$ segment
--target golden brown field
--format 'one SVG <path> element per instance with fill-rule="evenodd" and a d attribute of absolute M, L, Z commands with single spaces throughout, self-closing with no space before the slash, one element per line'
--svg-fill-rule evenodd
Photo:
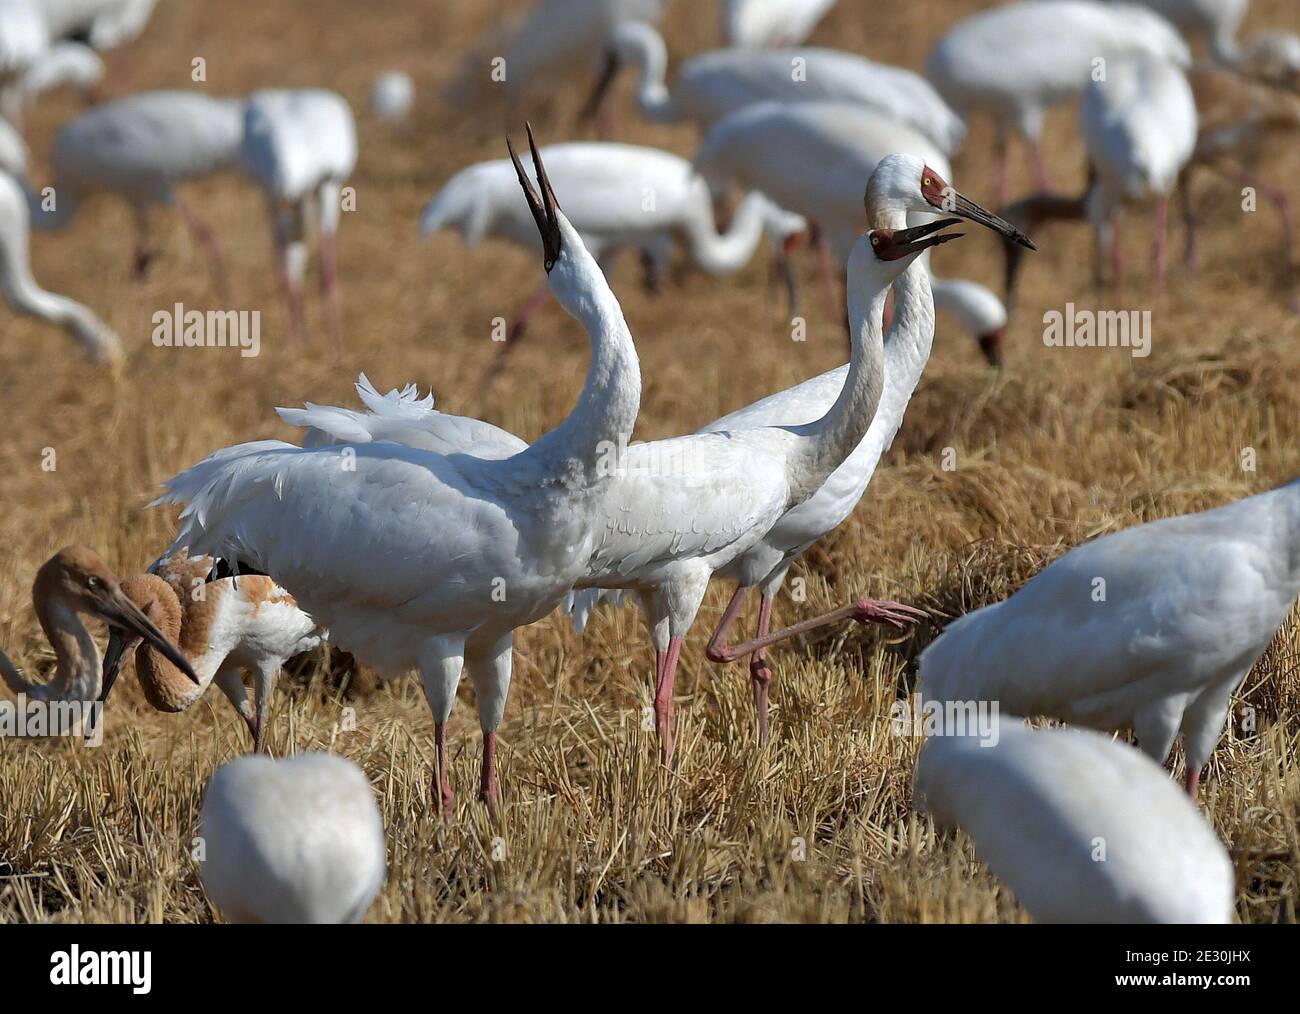
<path fill-rule="evenodd" d="M 512 2 L 297 0 L 163 0 L 112 89 L 188 87 L 192 57 L 206 58 L 210 91 L 238 95 L 264 85 L 322 85 L 340 90 L 357 112 L 361 156 L 339 238 L 346 352 L 335 357 L 309 276 L 310 346 L 289 343 L 260 195 L 233 176 L 189 187 L 187 197 L 215 223 L 230 262 L 234 307 L 263 311 L 263 354 L 153 348 L 150 317 L 157 308 L 214 306 L 202 256 L 174 214 L 155 217 L 160 253 L 147 284 L 131 279 L 129 210 L 117 200 L 95 200 L 65 232 L 33 237 L 34 272 L 44 286 L 86 302 L 120 333 L 130 352 L 120 377 L 84 363 L 61 332 L 3 310 L 0 553 L 0 645 L 28 673 L 44 679 L 53 659 L 32 614 L 29 585 L 40 562 L 69 542 L 95 546 L 120 575 L 146 566 L 172 539 L 174 514 L 143 510 L 162 480 L 229 442 L 297 435 L 274 416 L 274 405 L 356 404 L 351 382 L 364 369 L 382 391 L 412 381 L 433 390 L 440 409 L 489 419 L 531 440 L 563 418 L 580 387 L 588 359 L 586 337 L 553 303 L 540 313 L 504 375 L 485 393 L 479 380 L 500 349 L 489 340 L 492 318 L 509 315 L 543 276 L 536 259 L 499 243 L 468 251 L 453 233 L 420 240 L 419 208 L 457 168 L 503 154 L 506 117 L 498 106 L 467 116 L 437 99 L 467 49 Z M 888 708 L 914 679 L 914 659 L 943 621 L 895 637 L 864 626 L 777 650 L 772 743 L 757 747 L 747 668 L 708 664 L 702 649 L 731 588 L 712 588 L 678 672 L 678 757 L 668 773 L 639 718 L 651 699 L 651 651 L 635 610 L 600 612 L 582 640 L 556 615 L 517 634 L 513 690 L 500 734 L 504 810 L 496 823 L 475 800 L 480 740 L 468 686 L 451 720 L 458 819 L 448 828 L 430 804 L 431 718 L 416 678 L 375 689 L 365 675 L 342 681 L 314 658 L 298 665 L 273 702 L 272 753 L 330 749 L 360 763 L 381 795 L 391 872 L 370 921 L 756 922 L 1016 922 L 1028 916 L 977 860 L 965 836 L 939 834 L 909 806 L 916 742 L 889 734 Z M 1153 355 L 1133 360 L 1124 349 L 1048 349 L 1039 340 L 1044 310 L 1093 301 L 1090 234 L 1083 226 L 1040 230 L 1008 337 L 1005 369 L 991 373 L 970 341 L 941 316 L 933 357 L 900 434 L 853 518 L 798 563 L 808 601 L 779 600 L 779 624 L 873 593 L 919 604 L 946 618 L 1005 596 L 1064 549 L 1097 534 L 1235 499 L 1300 475 L 1300 323 L 1275 211 L 1241 212 L 1239 187 L 1203 176 L 1194 188 L 1202 223 L 1199 270 L 1181 270 L 1181 228 L 1172 227 L 1170 280 L 1155 300 L 1142 265 L 1151 240 L 1147 213 L 1127 215 L 1128 287 L 1097 304 L 1154 310 Z M 206 776 L 248 747 L 244 730 L 215 691 L 186 715 L 154 714 L 127 674 L 108 711 L 105 745 L 89 750 L 68 741 L 0 740 L 0 921 L 206 922 L 214 918 L 189 854 Z M 645 384 L 639 438 L 675 435 L 844 360 L 844 332 L 827 311 L 810 256 L 799 257 L 810 340 L 795 344 L 764 254 L 730 280 L 685 273 L 656 298 L 642 291 L 634 257 L 621 260 L 612 280 L 640 349 Z M 1240 921 L 1294 922 L 1300 900 L 1300 626 L 1293 615 L 1240 694 L 1261 716 L 1253 737 L 1231 723 L 1205 777 L 1201 804 L 1236 858 Z M 918 69 L 941 31 L 986 0 L 926 0 L 912 4 L 840 3 L 810 40 Z M 526 111 L 543 144 L 581 135 L 577 115 L 588 81 L 582 68 L 509 120 L 517 142 Z M 1001 287 L 1000 251 L 992 234 L 973 234 L 936 254 L 936 271 Z M 391 67 L 410 71 L 419 89 L 414 117 L 397 128 L 373 120 L 364 101 L 374 76 Z M 717 42 L 716 4 L 673 0 L 664 27 L 674 59 Z M 957 186 L 993 205 L 992 129 L 977 120 L 955 164 Z M 695 128 L 639 123 L 624 80 L 617 94 L 620 138 L 692 154 Z M 1084 176 L 1072 109 L 1051 116 L 1048 153 L 1058 185 L 1076 191 Z M 81 103 L 65 93 L 38 104 L 28 129 L 34 184 L 45 178 L 50 137 Z M 1300 146 L 1293 137 L 1267 148 L 1258 169 L 1300 201 Z M 1254 0 L 1249 26 L 1300 30 L 1295 0 Z M 1013 194 L 1030 189 L 1027 157 L 1013 148 Z M 869 9 L 889 9 L 889 30 L 871 26 Z M 356 708 L 357 730 L 341 730 L 344 707 Z M 41 470 L 43 449 L 56 449 L 57 470 Z M 1242 470 L 1243 448 L 1257 452 L 1257 471 Z"/>

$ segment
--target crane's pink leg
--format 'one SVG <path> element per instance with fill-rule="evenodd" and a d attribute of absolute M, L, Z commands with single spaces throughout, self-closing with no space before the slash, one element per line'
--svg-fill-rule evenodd
<path fill-rule="evenodd" d="M 765 648 L 758 648 L 751 656 L 749 665 L 754 694 L 760 745 L 765 745 L 769 738 L 768 712 L 769 708 L 769 690 L 772 677 L 772 669 L 767 664 Z M 760 601 L 760 607 L 756 638 L 761 640 L 769 634 L 773 604 L 773 596 L 762 594 Z"/>
<path fill-rule="evenodd" d="M 662 661 L 657 657 L 658 674 L 655 699 L 656 724 L 661 746 L 661 759 L 665 766 L 670 765 L 674 750 L 674 717 L 673 694 L 675 679 L 675 673 L 683 640 L 680 636 L 670 639 L 667 651 L 662 654 Z"/>
<path fill-rule="evenodd" d="M 485 732 L 484 737 L 480 792 L 480 798 L 487 806 L 491 815 L 496 816 L 499 807 L 500 795 L 496 774 L 495 751 L 495 732 Z"/>
<path fill-rule="evenodd" d="M 1200 776 L 1200 769 L 1189 769 L 1186 774 L 1185 781 L 1186 790 L 1193 801 L 1197 801 Z"/>
<path fill-rule="evenodd" d="M 1197 260 L 1196 253 L 1195 219 L 1187 170 L 1185 169 L 1178 182 L 1181 209 L 1185 235 L 1184 262 L 1186 269 L 1190 272 L 1195 270 Z"/>
<path fill-rule="evenodd" d="M 528 298 L 523 306 L 517 313 L 511 326 L 502 352 L 509 351 L 522 337 L 526 330 L 528 319 L 545 304 L 549 295 L 549 287 L 545 284 L 541 284 Z"/>
<path fill-rule="evenodd" d="M 869 621 L 885 623 L 900 629 L 906 625 L 929 617 L 924 611 L 897 602 L 862 598 L 855 603 L 797 623 L 783 629 L 738 645 L 721 647 L 716 651 L 718 661 L 730 661 L 747 655 L 785 639 L 802 634 L 821 627 L 838 623 L 848 619 L 864 622 Z"/>
<path fill-rule="evenodd" d="M 305 333 L 302 309 L 302 296 L 299 283 L 291 277 L 288 261 L 288 246 L 276 235 L 274 239 L 274 255 L 278 270 L 279 284 L 285 299 L 289 317 L 291 334 L 295 342 L 305 341 Z"/>
<path fill-rule="evenodd" d="M 224 302 L 229 300 L 229 293 L 223 258 L 214 231 L 202 220 L 193 211 L 185 202 L 177 199 L 176 205 L 184 222 L 196 241 L 204 251 L 208 261 L 210 274 L 219 299 Z"/>
<path fill-rule="evenodd" d="M 323 301 L 325 306 L 330 329 L 337 347 L 341 350 L 343 345 L 340 296 L 338 287 L 335 233 L 331 231 L 322 231 L 320 238 L 321 260 L 321 274 L 320 281 Z"/>
<path fill-rule="evenodd" d="M 1155 210 L 1153 256 L 1154 288 L 1157 295 L 1163 291 L 1164 276 L 1166 268 L 1166 249 L 1168 226 L 1168 196 L 1161 196 L 1157 201 Z"/>
<path fill-rule="evenodd" d="M 454 793 L 450 784 L 446 750 L 446 736 L 445 723 L 435 723 L 436 770 L 433 788 L 435 802 L 439 803 L 445 822 L 450 824 L 454 811 Z"/>
<path fill-rule="evenodd" d="M 1117 210 L 1111 214 L 1111 228 L 1110 232 L 1111 242 L 1110 254 L 1112 271 L 1112 283 L 1117 291 L 1121 288 L 1123 277 L 1123 259 L 1120 230 L 1119 214 Z"/>
<path fill-rule="evenodd" d="M 735 657 L 729 654 L 730 649 L 723 643 L 742 606 L 747 589 L 745 585 L 738 585 L 706 647 L 706 657 L 716 663 L 728 663 Z"/>

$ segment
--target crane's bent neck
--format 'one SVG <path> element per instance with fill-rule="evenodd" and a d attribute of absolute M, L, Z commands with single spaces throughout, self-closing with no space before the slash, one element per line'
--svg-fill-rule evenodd
<path fill-rule="evenodd" d="M 790 463 L 789 476 L 794 502 L 801 502 L 816 492 L 865 437 L 879 406 L 883 389 L 884 359 L 882 318 L 889 287 L 867 270 L 868 258 L 875 258 L 868 244 L 860 241 L 850 257 L 848 268 L 848 299 L 852 344 L 852 356 L 845 382 L 835 402 L 820 420 L 792 429 L 802 439 Z"/>
<path fill-rule="evenodd" d="M 93 701 L 98 698 L 101 674 L 99 653 L 94 638 L 77 613 L 55 594 L 48 593 L 39 584 L 33 588 L 33 602 L 39 623 L 56 656 L 56 669 L 53 678 L 44 684 L 35 684 L 22 678 L 12 664 L 0 665 L 0 672 L 10 689 L 31 699 L 45 701 Z"/>
<path fill-rule="evenodd" d="M 693 260 L 704 271 L 714 274 L 728 274 L 739 270 L 749 261 L 762 235 L 767 200 L 759 193 L 752 190 L 740 203 L 726 232 L 719 235 L 714 226 L 710 202 L 706 199 L 701 206 L 704 213 L 689 218 L 685 226 Z"/>
<path fill-rule="evenodd" d="M 662 37 L 651 26 L 638 23 L 623 25 L 623 36 L 620 46 L 620 56 L 637 69 L 636 98 L 642 114 L 652 122 L 673 122 L 680 119 L 680 113 L 666 84 L 667 66 L 667 50 Z"/>
<path fill-rule="evenodd" d="M 142 577 L 148 582 L 152 596 L 148 604 L 143 607 L 146 614 L 171 643 L 179 646 L 199 677 L 199 683 L 195 684 L 170 661 L 149 644 L 140 644 L 135 653 L 137 674 L 148 703 L 157 710 L 174 713 L 185 710 L 201 697 L 215 676 L 216 666 L 190 649 L 193 638 L 185 636 L 186 616 L 175 589 L 158 575 L 149 574 Z"/>

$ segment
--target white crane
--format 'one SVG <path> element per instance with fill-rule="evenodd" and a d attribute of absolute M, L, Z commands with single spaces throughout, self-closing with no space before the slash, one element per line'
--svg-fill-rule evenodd
<path fill-rule="evenodd" d="M 242 103 L 237 100 L 214 98 L 197 92 L 159 91 L 141 93 L 92 108 L 61 128 L 54 140 L 52 159 L 54 180 L 53 193 L 33 202 L 33 227 L 40 230 L 61 228 L 69 222 L 87 196 L 100 192 L 116 194 L 130 203 L 135 211 L 137 230 L 135 265 L 137 277 L 145 277 L 152 255 L 148 238 L 148 211 L 155 204 L 176 208 L 206 255 L 217 291 L 225 290 L 224 269 L 214 233 L 176 193 L 176 187 L 186 181 L 234 168 L 242 130 Z"/>
<path fill-rule="evenodd" d="M 516 169 L 543 238 L 544 264 L 556 299 L 583 324 L 592 341 L 592 360 L 582 394 L 564 422 L 526 449 L 506 459 L 490 460 L 467 454 L 439 454 L 389 442 L 366 442 L 337 447 L 302 448 L 275 440 L 226 447 L 170 481 L 161 502 L 187 503 L 176 544 L 233 561 L 239 571 L 261 570 L 287 589 L 312 617 L 329 628 L 333 641 L 388 676 L 419 669 L 435 723 L 437 768 L 432 788 L 448 819 L 454 799 L 447 764 L 445 727 L 463 668 L 471 674 L 484 741 L 481 793 L 489 803 L 496 799 L 495 738 L 509 687 L 513 630 L 547 615 L 588 570 L 608 509 L 607 451 L 631 433 L 639 409 L 641 380 L 635 348 L 616 299 L 579 236 L 559 209 L 543 168 L 539 167 L 540 199 L 520 164 Z"/>
<path fill-rule="evenodd" d="M 1158 762 L 1164 762 L 1181 730 L 1186 758 L 1186 786 L 1195 795 L 1201 772 L 1225 726 L 1231 694 L 1266 648 L 1300 593 L 1300 557 L 1293 551 L 1300 536 L 1300 480 L 1213 510 L 1169 518 L 1110 534 L 1074 549 L 1035 576 L 1011 597 L 957 619 L 920 656 L 920 690 L 927 700 L 997 701 L 1002 710 L 1021 715 L 1043 715 L 1104 731 L 1133 729 L 1141 749 Z"/>
<path fill-rule="evenodd" d="M 1101 4 L 1085 0 L 1029 0 L 984 10 L 958 23 L 937 42 L 927 61 L 927 76 L 951 106 L 965 117 L 980 111 L 993 115 L 999 135 L 998 201 L 1005 202 L 1008 134 L 1013 129 L 1032 145 L 1040 186 L 1047 190 L 1047 170 L 1040 143 L 1045 114 L 1050 107 L 1078 96 L 1106 64 L 1127 55 L 1157 56 L 1184 68 L 1192 62 L 1186 43 L 1169 23 L 1150 10 L 1130 4 Z"/>
<path fill-rule="evenodd" d="M 611 30 L 626 19 L 657 23 L 665 10 L 666 0 L 535 0 L 533 6 L 519 17 L 499 26 L 466 58 L 463 68 L 445 92 L 448 100 L 463 105 L 475 103 L 490 95 L 503 95 L 508 108 L 516 106 L 526 97 L 534 95 L 548 78 L 590 65 L 593 69 Z"/>
<path fill-rule="evenodd" d="M 861 443 L 882 400 L 884 359 L 882 315 L 890 288 L 922 251 L 962 235 L 938 232 L 958 220 L 949 218 L 912 229 L 875 229 L 862 237 L 848 260 L 848 303 L 852 356 L 842 383 L 824 410 L 796 423 L 739 427 L 616 448 L 609 462 L 615 492 L 586 578 L 577 587 L 629 589 L 645 614 L 655 652 L 656 688 L 654 706 L 664 762 L 670 763 L 674 746 L 674 681 L 681 648 L 711 579 L 753 549 L 788 512 L 814 496 Z M 933 314 L 927 276 L 922 271 L 919 284 L 901 286 L 897 329 L 933 332 Z M 888 611 L 868 602 L 861 607 L 863 617 L 889 619 Z"/>
<path fill-rule="evenodd" d="M 623 65 L 637 70 L 636 98 L 643 116 L 655 122 L 693 121 L 705 130 L 730 113 L 758 102 L 841 102 L 888 115 L 922 133 L 947 156 L 957 149 L 965 132 L 965 124 L 924 78 L 910 71 L 835 50 L 815 48 L 764 50 L 719 49 L 692 56 L 679 67 L 670 90 L 665 82 L 668 50 L 655 28 L 637 21 L 620 24 L 611 34 L 607 63 L 587 108 L 595 109 Z"/>
<path fill-rule="evenodd" d="M 55 671 L 47 683 L 33 683 L 24 678 L 10 659 L 0 651 L 0 676 L 12 691 L 31 700 L 92 702 L 99 697 L 101 678 L 100 658 L 95 639 L 80 617 L 89 616 L 102 620 L 115 630 L 126 631 L 144 639 L 181 670 L 190 681 L 199 680 L 181 650 L 124 594 L 115 576 L 95 550 L 75 545 L 61 549 L 38 569 L 32 588 L 33 605 L 43 633 L 53 649 L 56 661 Z"/>
<path fill-rule="evenodd" d="M 768 632 L 774 603 L 791 564 L 817 540 L 843 523 L 860 501 L 880 459 L 900 427 L 909 400 L 928 361 L 934 330 L 934 307 L 927 267 L 921 258 L 894 283 L 895 318 L 884 345 L 884 383 L 879 405 L 859 443 L 809 498 L 785 511 L 763 537 L 726 565 L 715 569 L 716 576 L 736 581 L 737 588 L 706 650 L 713 662 L 729 662 L 753 651 L 749 668 L 754 685 L 760 740 L 768 738 L 767 706 L 771 673 L 763 648 L 790 634 L 851 617 L 900 625 L 924 614 L 898 603 L 862 599 L 848 607 L 773 635 Z M 870 178 L 864 198 L 868 228 L 880 230 L 902 229 L 909 214 L 927 215 L 946 207 L 963 217 L 1009 235 L 1019 236 L 1014 229 L 959 193 L 919 157 L 896 152 L 881 159 Z M 760 427 L 799 427 L 822 417 L 839 398 L 851 368 L 846 365 L 766 398 L 708 424 L 701 432 L 738 435 Z M 756 641 L 732 648 L 723 643 L 749 589 L 759 586 L 761 597 Z M 605 592 L 578 592 L 568 605 L 580 630 L 587 614 Z"/>
<path fill-rule="evenodd" d="M 1194 169 L 1207 169 L 1242 186 L 1250 186 L 1276 206 L 1283 224 L 1283 263 L 1290 263 L 1293 244 L 1290 201 L 1284 189 L 1259 177 L 1247 167 L 1254 162 L 1264 142 L 1273 138 L 1288 139 L 1300 130 L 1300 97 L 1278 88 L 1246 78 L 1235 72 L 1207 64 L 1194 66 L 1186 76 L 1195 100 L 1198 130 L 1195 148 L 1178 182 L 1187 237 L 1186 260 L 1189 269 L 1195 265 L 1195 218 L 1189 189 Z M 1051 193 L 1035 194 L 1015 202 L 1002 211 L 1007 218 L 1030 232 L 1052 221 L 1088 221 L 1088 199 L 1098 172 L 1093 168 L 1088 186 L 1077 197 Z M 1005 245 L 1006 302 L 1011 305 L 1022 264 L 1019 249 Z M 1151 128 L 1158 133 L 1167 133 L 1168 128 L 1162 125 Z"/>
<path fill-rule="evenodd" d="M 159 560 L 148 572 L 129 576 L 120 583 L 123 593 L 172 641 L 180 645 L 200 681 L 195 685 L 151 645 L 142 643 L 138 636 L 112 632 L 105 653 L 100 701 L 105 704 L 126 658 L 134 652 L 136 671 L 148 702 L 157 710 L 174 714 L 186 710 L 200 699 L 214 681 L 247 725 L 255 752 L 263 750 L 273 686 L 287 659 L 319 647 L 325 635 L 287 593 L 266 576 L 244 575 L 211 579 L 216 562 L 209 556 L 192 557 L 179 553 Z M 250 705 L 241 673 L 253 675 L 256 707 Z"/>
<path fill-rule="evenodd" d="M 727 46 L 751 49 L 797 46 L 806 40 L 821 19 L 834 7 L 836 0 L 724 0 L 721 11 L 723 36 Z"/>
<path fill-rule="evenodd" d="M 239 164 L 263 189 L 272 221 L 273 241 L 293 334 L 303 336 L 301 289 L 308 255 L 306 242 L 313 220 L 319 231 L 322 294 L 330 327 L 338 343 L 342 336 L 337 280 L 335 237 L 341 214 L 343 187 L 356 166 L 357 152 L 355 124 L 349 104 L 335 92 L 319 89 L 257 91 L 247 101 Z"/>
<path fill-rule="evenodd" d="M 1240 72 L 1292 88 L 1300 82 L 1300 36 L 1290 32 L 1267 30 L 1238 41 L 1238 33 L 1249 7 L 1249 0 L 1132 0 L 1163 15 L 1188 38 L 1204 38 L 1215 61 Z"/>
<path fill-rule="evenodd" d="M 1064 923 L 1228 923 L 1232 922 L 1236 872 L 1226 850 L 1197 807 L 1174 787 L 1160 767 L 1146 757 L 1098 733 L 1072 729 L 1031 729 L 1012 716 L 1000 715 L 996 744 L 968 735 L 932 736 L 920 751 L 915 782 L 916 803 L 942 826 L 962 828 L 974 842 L 979 858 L 1008 885 L 1036 921 Z"/>
<path fill-rule="evenodd" d="M 199 876 L 208 895 L 229 921 L 237 923 L 312 924 L 358 923 L 363 919 L 383 884 L 386 873 L 386 846 L 382 818 L 368 777 L 353 761 L 323 753 L 311 752 L 280 760 L 256 755 L 241 757 L 224 764 L 211 776 L 204 795 L 200 834 L 204 849 Z"/>
<path fill-rule="evenodd" d="M 794 105 L 768 102 L 751 105 L 724 118 L 709 130 L 694 160 L 695 166 L 716 191 L 723 191 L 731 183 L 761 191 L 780 206 L 802 215 L 817 228 L 827 282 L 832 275 L 824 256 L 827 249 L 837 264 L 845 264 L 863 224 L 861 179 L 869 178 L 883 158 L 897 152 L 916 156 L 941 179 L 951 179 L 950 166 L 941 149 L 918 131 L 884 114 L 843 103 L 806 103 Z M 970 283 L 948 288 L 938 281 L 935 296 L 958 315 L 959 322 L 982 328 L 974 332 L 985 350 L 1001 346 L 999 315 L 988 311 L 996 297 L 986 290 L 976 297 Z M 951 208 L 932 208 L 932 213 L 960 213 Z M 837 310 L 842 301 L 838 292 L 833 300 Z"/>
<path fill-rule="evenodd" d="M 92 48 L 76 42 L 59 42 L 52 45 L 31 62 L 20 76 L 7 82 L 0 90 L 0 113 L 11 123 L 21 127 L 27 107 L 35 97 L 47 91 L 66 85 L 77 89 L 88 96 L 104 77 L 104 62 Z"/>
<path fill-rule="evenodd" d="M 413 107 L 415 93 L 414 82 L 408 73 L 394 70 L 383 73 L 374 81 L 369 96 L 369 102 L 372 112 L 382 120 L 396 123 L 407 119 Z"/>
<path fill-rule="evenodd" d="M 14 312 L 46 321 L 64 328 L 92 362 L 120 362 L 124 355 L 120 340 L 115 333 L 88 308 L 68 297 L 50 292 L 40 287 L 32 275 L 29 254 L 29 213 L 28 196 L 23 186 L 7 172 L 0 170 L 0 291 Z"/>
<path fill-rule="evenodd" d="M 984 285 L 967 279 L 932 279 L 931 284 L 936 311 L 951 315 L 967 333 L 975 337 L 978 345 L 991 365 L 1001 365 L 1008 318 L 1006 306 L 998 296 Z M 1012 240 L 1006 244 L 1023 250 L 1028 248 Z"/>
<path fill-rule="evenodd" d="M 1161 59 L 1137 57 L 1112 60 L 1104 81 L 1090 81 L 1080 107 L 1080 128 L 1095 180 L 1084 205 L 1097 235 L 1098 278 L 1105 253 L 1110 252 L 1116 285 L 1122 277 L 1122 255 L 1118 234 L 1120 209 L 1127 203 L 1155 199 L 1153 274 L 1157 289 L 1163 284 L 1169 196 L 1195 151 L 1198 133 L 1197 112 L 1192 90 L 1182 70 Z"/>
<path fill-rule="evenodd" d="M 689 162 L 667 151 L 611 142 L 580 142 L 549 145 L 541 149 L 553 186 L 565 196 L 566 215 L 602 268 L 606 270 L 615 254 L 629 246 L 640 250 L 649 270 L 656 275 L 670 257 L 676 241 L 682 241 L 693 264 L 713 275 L 734 273 L 747 264 L 764 233 L 774 243 L 787 280 L 790 274 L 784 260 L 785 242 L 807 229 L 804 218 L 781 210 L 757 192 L 748 194 L 738 207 L 727 230 L 720 235 L 715 227 L 713 205 L 706 183 L 695 174 Z M 487 236 L 508 240 L 532 251 L 539 250 L 538 234 L 508 159 L 476 163 L 453 176 L 423 210 L 419 226 L 425 235 L 444 228 L 456 228 L 471 247 Z M 544 284 L 528 298 L 510 326 L 508 346 L 522 336 L 529 315 L 545 302 L 548 290 Z"/>

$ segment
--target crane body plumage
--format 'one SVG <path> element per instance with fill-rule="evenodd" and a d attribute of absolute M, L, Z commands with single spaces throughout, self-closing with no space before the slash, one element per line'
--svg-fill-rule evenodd
<path fill-rule="evenodd" d="M 200 834 L 205 848 L 199 871 L 205 891 L 229 921 L 237 923 L 323 924 L 360 922 L 382 886 L 386 873 L 386 848 L 382 818 L 367 776 L 351 760 L 323 753 L 307 753 L 280 760 L 255 755 L 238 758 L 220 767 L 209 781 L 203 800 Z"/>
<path fill-rule="evenodd" d="M 443 808 L 449 814 L 453 795 L 447 778 L 444 729 L 463 667 L 469 666 L 485 740 L 482 793 L 494 797 L 493 735 L 502 715 L 510 679 L 512 631 L 551 612 L 586 571 L 610 483 L 603 471 L 602 452 L 633 432 L 642 387 L 637 356 L 617 300 L 543 180 L 544 206 L 529 192 L 545 242 L 549 286 L 561 304 L 586 327 L 592 344 L 592 362 L 575 408 L 558 427 L 510 458 L 486 459 L 463 453 L 441 454 L 387 441 L 307 448 L 276 441 L 259 441 L 220 450 L 174 479 L 159 502 L 186 503 L 177 545 L 251 565 L 287 589 L 338 644 L 389 676 L 419 668 L 434 717 Z"/>
<path fill-rule="evenodd" d="M 1181 731 L 1191 791 L 1225 726 L 1230 696 L 1265 649 L 1300 593 L 1300 480 L 1287 485 L 1213 510 L 1163 519 L 1104 536 L 1074 549 L 1035 576 L 1011 597 L 968 614 L 951 623 L 920 657 L 921 692 L 928 700 L 996 700 L 1003 711 L 1028 716 L 1042 715 L 1104 731 L 1133 730 L 1144 753 L 1163 762 Z"/>
<path fill-rule="evenodd" d="M 836 0 L 724 0 L 721 11 L 723 36 L 727 46 L 751 49 L 799 45 L 808 37 L 821 19 L 834 7 Z"/>
<path fill-rule="evenodd" d="M 1066 923 L 1231 923 L 1236 874 L 1225 848 L 1194 804 L 1173 786 L 1159 766 L 1146 757 L 1098 733 L 1074 729 L 1031 729 L 1010 715 L 1001 714 L 996 744 L 965 734 L 930 737 L 919 755 L 915 783 L 917 805 L 931 814 L 939 825 L 962 828 L 974 842 L 979 858 L 1008 885 L 1036 921 Z"/>
<path fill-rule="evenodd" d="M 677 71 L 670 90 L 664 80 L 668 52 L 662 39 L 652 26 L 630 21 L 615 29 L 610 44 L 618 62 L 638 68 L 637 99 L 642 113 L 652 121 L 671 122 L 689 119 L 705 130 L 724 117 L 754 103 L 769 101 L 796 104 L 807 102 L 840 102 L 891 116 L 928 137 L 949 156 L 957 149 L 966 130 L 962 120 L 923 77 L 909 70 L 872 61 L 855 54 L 820 47 L 770 50 L 718 49 L 691 56 Z"/>

